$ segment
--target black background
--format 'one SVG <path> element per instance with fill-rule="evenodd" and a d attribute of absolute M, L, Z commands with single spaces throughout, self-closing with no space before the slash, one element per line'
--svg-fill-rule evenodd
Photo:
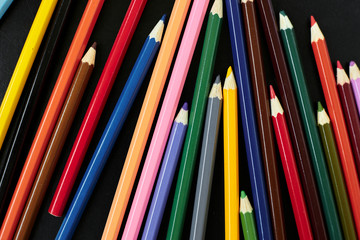
<path fill-rule="evenodd" d="M 291 0 L 272 0 L 277 18 L 279 10 L 285 10 L 294 25 L 313 106 L 319 100 L 325 104 L 319 79 L 310 43 L 310 15 L 314 15 L 326 38 L 332 62 L 335 67 L 335 60 L 340 60 L 347 72 L 349 61 L 353 60 L 360 64 L 358 53 L 360 40 L 359 28 L 360 4 L 359 0 L 305 0 L 301 1 Z M 54 239 L 63 219 L 54 217 L 47 213 L 54 192 L 87 108 L 111 48 L 129 4 L 131 0 L 107 0 L 104 4 L 88 44 L 89 47 L 96 40 L 98 44 L 95 68 L 76 116 L 41 208 L 31 236 L 32 239 Z M 147 75 L 94 191 L 89 201 L 74 235 L 74 239 L 100 239 L 103 230 L 131 139 L 151 75 L 151 69 Z M 149 0 L 145 8 L 113 87 L 88 150 L 70 199 L 71 200 L 83 175 L 124 85 L 145 39 L 148 34 L 164 13 L 169 17 L 174 1 L 158 0 Z M 18 0 L 13 3 L 0 21 L 0 99 L 2 99 L 41 0 Z M 31 133 L 22 152 L 25 159 L 45 107 L 87 2 L 83 0 L 74 0 L 70 8 L 69 16 L 47 78 L 44 92 L 41 97 L 41 104 L 37 108 L 37 114 L 32 124 Z M 209 210 L 206 238 L 224 239 L 223 162 L 222 126 L 219 135 L 216 164 L 213 179 L 212 195 Z M 232 65 L 232 59 L 226 11 L 224 2 L 224 18 L 213 79 L 219 73 L 223 82 L 228 65 Z M 205 31 L 207 16 L 206 15 L 179 105 L 186 101 L 191 102 Z M 278 156 L 278 164 L 285 216 L 287 235 L 288 239 L 297 239 L 297 232 L 280 160 Z M 252 201 L 249 177 L 241 126 L 239 123 L 239 160 L 240 190 L 245 190 Z M 273 72 L 263 33 L 261 30 L 261 36 L 267 83 L 276 86 Z M 197 172 L 196 165 L 192 191 L 183 234 L 184 239 L 189 236 Z M 173 184 L 159 234 L 159 238 L 165 238 L 170 214 L 175 185 Z M 121 236 L 134 192 L 133 190 L 119 236 Z M 214 2 L 210 1 L 208 11 Z M 135 185 L 139 177 L 139 173 Z"/>

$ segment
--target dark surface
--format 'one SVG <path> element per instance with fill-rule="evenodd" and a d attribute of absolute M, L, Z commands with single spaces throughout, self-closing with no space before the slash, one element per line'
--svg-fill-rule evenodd
<path fill-rule="evenodd" d="M 317 100 L 325 103 L 310 43 L 310 15 L 314 15 L 326 38 L 332 62 L 335 67 L 335 60 L 340 60 L 347 72 L 349 60 L 360 62 L 359 52 L 360 32 L 359 27 L 360 2 L 356 0 L 340 1 L 329 0 L 297 1 L 273 0 L 276 16 L 280 10 L 285 10 L 294 25 L 310 93 L 315 112 Z M 90 100 L 126 11 L 131 0 L 106 0 L 89 41 L 88 48 L 94 41 L 98 42 L 96 62 L 93 74 L 90 80 L 57 166 L 31 236 L 32 239 L 54 239 L 63 219 L 54 217 L 47 213 L 50 202 Z M 79 224 L 74 236 L 75 239 L 97 239 L 101 237 L 127 151 L 151 74 L 146 77 L 113 150 Z M 142 16 L 99 122 L 75 185 L 77 187 L 98 142 L 145 39 L 148 34 L 164 13 L 169 16 L 174 1 L 156 0 L 149 0 Z M 0 21 L 0 99 L 2 99 L 40 2 L 40 0 L 19 0 L 14 2 Z M 41 104 L 30 129 L 32 136 L 23 149 L 25 158 L 48 100 L 87 1 L 75 1 L 71 7 L 68 20 L 58 50 L 55 54 L 51 72 L 49 73 L 44 93 L 41 97 Z M 207 238 L 224 239 L 223 159 L 222 123 L 219 134 L 217 157 L 213 179 L 212 197 L 210 202 L 207 229 Z M 230 43 L 227 20 L 224 15 L 224 19 L 213 80 L 218 73 L 224 81 L 227 67 L 232 64 Z M 191 102 L 206 27 L 203 26 L 180 102 L 180 106 L 185 101 Z M 298 236 L 280 160 L 278 155 L 278 164 L 285 215 L 287 238 L 292 239 Z M 251 192 L 243 138 L 241 133 L 239 137 L 240 156 L 239 161 L 240 190 L 245 190 L 249 197 Z M 260 31 L 264 56 L 264 66 L 268 83 L 274 84 L 276 89 L 275 79 L 265 41 L 264 34 Z M 174 192 L 175 184 L 173 184 L 159 234 L 161 238 L 165 238 Z M 189 235 L 192 212 L 192 203 L 194 198 L 196 182 L 194 181 L 183 235 L 186 239 Z M 70 198 L 75 194 L 75 188 Z M 123 224 L 127 216 L 127 210 Z M 197 176 L 197 165 L 195 170 Z"/>

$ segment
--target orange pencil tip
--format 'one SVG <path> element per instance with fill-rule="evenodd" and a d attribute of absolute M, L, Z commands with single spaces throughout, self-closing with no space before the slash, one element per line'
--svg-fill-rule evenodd
<path fill-rule="evenodd" d="M 338 60 L 337 63 L 337 68 L 339 69 L 343 69 L 343 68 L 340 62 Z"/>
<path fill-rule="evenodd" d="M 277 96 L 276 95 L 272 86 L 271 84 L 270 87 L 270 98 L 273 99 Z"/>
<path fill-rule="evenodd" d="M 313 26 L 316 22 L 313 16 L 311 16 L 311 26 Z"/>

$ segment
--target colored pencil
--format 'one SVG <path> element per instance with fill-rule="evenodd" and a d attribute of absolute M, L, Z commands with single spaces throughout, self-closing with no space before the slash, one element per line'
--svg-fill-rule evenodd
<path fill-rule="evenodd" d="M 117 238 L 123 218 L 135 179 L 142 156 L 157 108 L 172 60 L 187 12 L 188 8 L 190 4 L 190 0 L 176 0 L 171 14 L 158 56 L 141 109 L 131 142 L 123 167 L 116 191 L 114 197 L 102 237 L 104 239 L 112 239 Z"/>
<path fill-rule="evenodd" d="M 186 77 L 201 28 L 208 4 L 209 0 L 196 0 L 193 4 L 179 49 L 163 102 L 146 158 L 130 211 L 122 237 L 122 239 L 132 239 L 136 238 L 140 229 L 150 196 L 160 163 L 171 126 L 171 122 L 174 117 L 175 113 L 185 81 Z"/>
<path fill-rule="evenodd" d="M 360 174 L 360 120 L 358 115 L 355 101 L 353 93 L 350 85 L 350 81 L 346 73 L 342 67 L 339 61 L 337 61 L 337 88 L 342 107 L 343 110 L 351 145 L 354 158 L 357 168 L 357 173 Z"/>
<path fill-rule="evenodd" d="M 269 98 L 263 69 L 262 56 L 260 45 L 258 22 L 257 21 L 254 0 L 242 0 L 242 8 L 245 30 L 245 34 L 247 42 L 247 47 L 254 99 L 259 137 L 259 143 L 261 147 L 265 176 L 266 180 L 270 211 L 275 237 L 283 239 L 286 238 L 284 217 L 283 210 L 277 165 L 275 143 L 273 135 L 270 114 Z"/>
<path fill-rule="evenodd" d="M 77 66 L 79 62 L 96 21 L 102 5 L 103 0 L 89 2 L 84 12 L 62 67 L 39 126 L 31 147 L 14 193 L 0 231 L 0 236 L 5 238 L 13 236 L 16 227 L 32 185 L 34 179 L 54 127 L 69 88 Z"/>
<path fill-rule="evenodd" d="M 188 106 L 186 102 L 179 112 L 177 116 L 174 121 L 169 139 L 163 160 L 161 168 L 152 200 L 146 223 L 144 231 L 141 239 L 156 239 L 157 237 L 166 204 L 173 179 L 179 157 L 181 153 L 182 148 L 188 124 Z"/>
<path fill-rule="evenodd" d="M 321 208 L 319 195 L 316 188 L 316 184 L 309 153 L 306 142 L 296 100 L 293 89 L 280 39 L 278 26 L 275 17 L 271 0 L 258 0 L 257 3 L 263 28 L 273 67 L 276 78 L 277 86 L 279 87 L 280 99 L 282 102 L 287 113 L 286 118 L 289 125 L 289 131 L 297 163 L 300 169 L 300 175 L 307 205 L 311 220 L 312 225 L 315 229 L 314 233 L 316 239 L 327 239 L 327 233 Z"/>
<path fill-rule="evenodd" d="M 337 238 L 341 236 L 341 229 L 336 208 L 334 197 L 324 154 L 321 145 L 320 138 L 317 131 L 315 119 L 307 89 L 300 59 L 297 48 L 297 44 L 295 39 L 295 35 L 293 27 L 287 15 L 283 11 L 279 13 L 280 19 L 280 30 L 286 55 L 288 62 L 288 64 L 294 85 L 296 95 L 299 105 L 300 114 L 302 119 L 312 161 L 315 175 L 325 218 L 327 224 L 331 226 L 329 231 L 333 237 Z"/>
<path fill-rule="evenodd" d="M 47 74 L 50 68 L 50 64 L 56 48 L 66 19 L 68 15 L 69 7 L 72 1 L 70 0 L 61 0 L 55 9 L 53 21 L 50 22 L 49 30 L 47 34 L 45 35 L 44 44 L 40 47 L 38 55 L 34 62 L 34 66 L 38 66 L 31 71 L 30 71 L 28 79 L 22 94 L 23 101 L 20 100 L 9 128 L 9 131 L 6 136 L 0 154 L 0 220 L 4 214 L 5 215 L 7 204 L 10 200 L 11 194 L 13 189 L 10 189 L 11 182 L 14 181 L 14 174 L 23 164 L 25 160 L 20 158 L 20 154 L 24 151 L 23 146 L 28 137 L 30 126 L 37 110 L 37 104 L 39 100 Z"/>
<path fill-rule="evenodd" d="M 220 79 L 218 75 L 211 89 L 208 100 L 202 144 L 198 174 L 195 197 L 190 235 L 190 239 L 194 240 L 197 239 L 205 239 L 208 210 L 210 201 L 212 181 L 216 155 L 218 133 L 221 115 L 222 101 L 222 91 Z"/>
<path fill-rule="evenodd" d="M 7 10 L 11 4 L 13 0 L 0 0 L 0 20 L 4 14 Z"/>
<path fill-rule="evenodd" d="M 271 113 L 274 129 L 282 162 L 282 164 L 291 201 L 297 227 L 300 239 L 304 240 L 313 239 L 313 237 L 307 212 L 306 206 L 304 198 L 301 184 L 298 172 L 294 154 L 285 117 L 284 111 L 271 85 L 270 86 L 270 91 Z"/>
<path fill-rule="evenodd" d="M 258 134 L 256 123 L 255 112 L 251 90 L 251 85 L 246 56 L 242 19 L 237 0 L 225 0 L 226 4 L 228 20 L 230 32 L 230 36 L 235 74 L 235 78 L 237 82 L 239 101 L 242 123 L 243 132 L 245 143 L 251 186 L 252 191 L 257 224 L 260 239 L 266 238 L 273 239 L 273 234 L 271 222 L 267 196 L 266 183 L 264 177 L 261 155 L 261 151 L 259 143 Z"/>
<path fill-rule="evenodd" d="M 320 102 L 318 102 L 317 119 L 317 123 L 319 131 L 322 141 L 324 151 L 327 159 L 329 172 L 333 183 L 333 187 L 337 203 L 337 207 L 341 222 L 344 236 L 345 239 L 356 239 L 356 233 L 352 216 L 349 202 L 344 181 L 339 158 L 332 129 L 330 124 L 330 120 L 326 112 L 323 108 Z"/>
<path fill-rule="evenodd" d="M 89 144 L 90 140 L 85 138 L 85 136 L 91 137 L 96 127 L 97 122 L 99 118 L 97 114 L 101 114 L 103 108 L 112 85 L 115 79 L 117 72 L 112 73 L 116 75 L 111 75 L 114 66 L 120 68 L 115 64 L 121 64 L 121 61 L 117 62 L 116 56 L 125 55 L 126 48 L 117 48 L 119 41 L 125 41 L 126 35 L 120 35 L 129 30 L 124 26 L 120 28 L 116 42 L 113 46 L 113 50 L 108 59 L 108 67 L 104 69 L 88 109 L 75 143 L 73 147 L 59 182 L 48 212 L 56 216 L 61 216 L 74 183 Z M 114 109 L 96 149 L 91 162 L 93 164 L 101 164 L 104 166 L 111 151 L 115 143 L 120 131 L 140 87 L 159 45 L 164 25 L 164 18 L 156 26 L 146 39 L 141 51 L 130 76 Z M 91 180 L 95 186 L 97 178 Z M 98 173 L 101 173 L 102 169 L 97 169 Z M 87 193 L 89 198 L 92 193 Z M 106 95 L 100 95 L 106 91 Z M 93 119 L 97 116 L 97 119 Z"/>
<path fill-rule="evenodd" d="M 350 62 L 349 71 L 351 83 L 352 88 L 353 92 L 356 102 L 358 113 L 360 117 L 360 71 L 358 67 L 354 61 L 352 61 Z M 359 171 L 358 174 L 360 174 Z"/>
<path fill-rule="evenodd" d="M 46 151 L 33 185 L 23 212 L 19 222 L 17 230 L 14 236 L 14 239 L 28 239 L 45 195 L 48 186 L 55 168 L 62 149 L 74 118 L 78 107 L 93 69 L 95 61 L 96 50 L 96 44 L 95 42 L 82 59 L 80 63 L 62 109 L 50 140 Z"/>
<path fill-rule="evenodd" d="M 255 218 L 252 206 L 247 196 L 244 191 L 241 191 L 240 204 L 240 215 L 243 232 L 243 233 L 245 240 L 256 240 L 258 239 L 256 229 L 255 222 Z"/>
<path fill-rule="evenodd" d="M 107 160 L 109 153 L 105 154 L 108 149 L 102 147 L 102 145 L 111 145 L 111 142 L 115 141 L 109 133 L 113 131 L 116 132 L 118 127 L 121 128 L 125 118 L 121 119 L 121 116 L 127 115 L 134 98 L 133 94 L 136 95 L 136 89 L 135 94 L 131 92 L 131 84 L 137 83 L 141 83 L 145 77 L 148 70 L 155 55 L 156 50 L 159 44 L 164 26 L 165 15 L 157 24 L 147 38 L 144 45 L 145 47 L 140 54 L 131 73 L 128 81 L 117 103 L 98 145 L 77 191 L 66 216 L 57 235 L 57 239 L 66 239 L 72 236 L 84 210 L 88 201 L 90 198 Z M 120 123 L 117 127 L 118 121 Z"/>
<path fill-rule="evenodd" d="M 224 133 L 223 131 L 224 143 L 224 191 L 225 213 L 225 240 L 234 239 L 240 239 L 239 226 L 239 216 L 238 212 L 239 202 L 239 168 L 238 135 L 238 123 L 237 88 L 234 75 L 230 66 L 227 72 L 223 90 L 224 101 L 223 118 L 223 125 Z"/>
<path fill-rule="evenodd" d="M 203 128 L 203 122 L 205 110 L 206 97 L 209 91 L 210 83 L 210 79 L 213 73 L 219 39 L 223 14 L 223 7 L 222 0 L 215 0 L 209 14 L 201 57 L 196 81 L 195 92 L 193 97 L 192 106 L 190 113 L 190 117 L 189 130 L 185 139 L 184 150 L 181 160 L 179 173 L 175 192 L 167 235 L 167 238 L 181 238 L 182 230 L 184 224 L 194 170 L 199 143 L 199 137 Z M 195 1 L 190 16 L 185 32 L 188 37 L 182 40 L 183 47 L 184 51 L 190 43 L 194 43 L 191 37 L 194 31 L 194 26 L 198 26 L 197 33 L 199 33 L 202 23 L 209 1 Z M 155 155 L 160 154 L 163 150 L 157 147 L 162 138 L 167 136 L 163 129 L 159 123 L 156 138 L 153 137 L 153 145 L 150 145 L 151 152 L 147 154 L 150 160 Z M 163 116 L 166 116 L 166 112 L 169 107 L 163 104 Z M 168 103 L 171 103 L 171 90 L 169 87 Z M 180 68 L 182 64 L 182 56 L 178 55 Z M 174 81 L 176 78 L 176 72 L 173 71 Z M 165 122 L 169 121 L 163 118 Z M 201 16 L 201 20 L 198 18 Z"/>
<path fill-rule="evenodd" d="M 348 192 L 358 236 L 360 238 L 360 190 L 359 179 L 357 174 L 353 156 L 342 110 L 340 103 L 339 97 L 337 92 L 335 79 L 328 51 L 324 35 L 322 33 L 317 23 L 313 17 L 311 17 L 311 43 L 319 73 L 320 79 L 329 113 L 333 128 L 341 161 Z"/>
<path fill-rule="evenodd" d="M 33 63 L 52 15 L 58 0 L 43 0 L 40 5 L 33 22 L 14 70 L 0 107 L 0 150 L 1 148 L 14 113 L 20 97 Z"/>

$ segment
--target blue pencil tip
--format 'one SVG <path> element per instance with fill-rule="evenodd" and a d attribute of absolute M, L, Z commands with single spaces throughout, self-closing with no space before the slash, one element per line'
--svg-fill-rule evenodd
<path fill-rule="evenodd" d="M 182 107 L 182 109 L 187 110 L 188 110 L 188 104 L 189 103 L 185 102 Z"/>
<path fill-rule="evenodd" d="M 164 23 L 166 20 L 166 14 L 164 14 L 161 19 Z"/>

